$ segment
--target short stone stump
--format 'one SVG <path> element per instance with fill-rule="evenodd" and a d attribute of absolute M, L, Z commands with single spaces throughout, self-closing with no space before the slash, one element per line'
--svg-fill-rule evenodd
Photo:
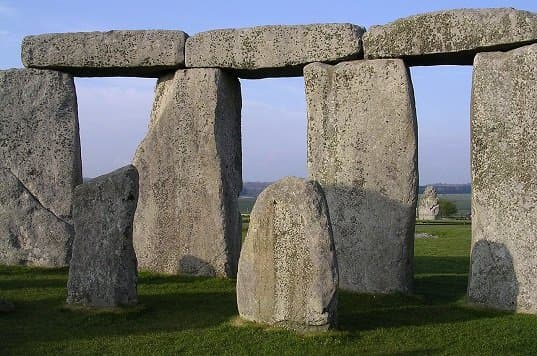
<path fill-rule="evenodd" d="M 137 262 L 132 240 L 133 221 L 138 197 L 138 174 L 136 168 L 132 166 L 128 166 L 78 186 L 75 190 L 74 207 L 74 215 L 75 237 L 69 274 L 67 303 L 95 307 L 116 307 L 122 305 L 137 304 Z"/>
<path fill-rule="evenodd" d="M 315 182 L 288 176 L 266 188 L 259 196 L 252 211 L 249 229 L 240 257 L 237 281 L 237 301 L 240 316 L 246 320 L 289 328 L 299 331 L 321 331 L 334 327 L 336 323 L 338 273 L 328 208 L 321 187 Z"/>

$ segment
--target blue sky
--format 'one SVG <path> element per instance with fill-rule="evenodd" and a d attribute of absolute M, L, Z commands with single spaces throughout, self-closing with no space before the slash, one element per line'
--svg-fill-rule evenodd
<path fill-rule="evenodd" d="M 210 29 L 275 24 L 299 24 L 333 22 L 349 22 L 367 27 L 392 21 L 398 18 L 433 10 L 467 7 L 513 7 L 537 12 L 537 1 L 331 1 L 219 1 L 92 1 L 0 0 L 0 69 L 22 67 L 20 60 L 20 42 L 25 35 L 43 33 L 122 29 L 180 29 L 192 35 Z M 241 80 L 243 97 L 243 176 L 245 181 L 260 180 L 274 180 L 287 175 L 306 176 L 306 113 L 303 82 L 302 78 L 287 79 Z M 421 183 L 445 182 L 452 183 L 469 182 L 469 113 L 471 82 L 471 67 L 442 66 L 438 67 L 414 67 L 411 72 L 416 96 L 419 132 L 419 166 Z M 146 133 L 155 80 L 132 78 L 93 78 L 76 80 L 80 119 L 84 175 L 89 177 L 102 174 L 129 163 L 138 144 Z"/>

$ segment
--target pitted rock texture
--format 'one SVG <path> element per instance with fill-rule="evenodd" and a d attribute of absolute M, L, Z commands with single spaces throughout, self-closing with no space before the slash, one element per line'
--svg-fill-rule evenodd
<path fill-rule="evenodd" d="M 9 253 L 21 258 L 0 258 L 0 263 L 23 263 L 54 267 L 68 264 L 72 239 L 72 230 L 63 223 L 71 224 L 72 200 L 74 187 L 82 182 L 80 147 L 76 95 L 73 79 L 69 74 L 47 70 L 23 69 L 0 71 L 0 161 L 4 171 L 3 176 L 6 180 L 0 182 L 4 197 L 11 197 L 17 200 L 3 202 L 1 230 L 10 232 L 1 236 L 3 246 L 8 246 Z M 35 213 L 40 217 L 33 221 L 28 217 Z M 25 227 L 19 229 L 13 224 L 17 221 Z M 25 217 L 29 210 L 33 212 Z M 35 207 L 39 212 L 31 210 Z"/>
<path fill-rule="evenodd" d="M 417 132 L 413 93 L 408 71 L 402 60 L 371 60 L 340 63 L 334 66 L 316 63 L 305 67 L 304 72 L 308 112 L 308 178 L 319 182 L 324 190 L 329 207 L 339 265 L 340 287 L 354 292 L 373 293 L 411 292 L 413 287 L 413 270 L 412 266 L 418 178 L 417 173 Z"/>
<path fill-rule="evenodd" d="M 75 191 L 74 212 L 75 237 L 73 245 L 73 252 L 69 272 L 67 303 L 96 307 L 114 307 L 122 305 L 131 305 L 137 303 L 137 262 L 132 240 L 133 222 L 138 196 L 138 174 L 136 168 L 132 166 L 127 166 L 111 173 L 98 177 L 78 186 Z"/>
<path fill-rule="evenodd" d="M 266 188 L 258 197 L 252 212 L 248 233 L 241 252 L 237 282 L 237 302 L 240 315 L 247 320 L 290 328 L 301 331 L 327 330 L 336 324 L 337 293 L 338 279 L 337 265 L 327 204 L 321 187 L 315 182 L 292 177 L 287 177 Z"/>
<path fill-rule="evenodd" d="M 188 35 L 182 31 L 160 30 L 124 30 L 120 31 L 66 33 L 56 33 L 25 37 L 22 44 L 22 62 L 26 67 L 55 69 L 70 73 L 77 76 L 125 76 L 158 77 L 164 72 L 184 67 L 184 47 Z"/>
<path fill-rule="evenodd" d="M 419 220 L 436 220 L 438 216 L 440 208 L 439 207 L 439 201 L 437 193 L 433 186 L 427 186 L 423 194 L 419 200 L 418 205 L 418 210 L 417 212 Z"/>
<path fill-rule="evenodd" d="M 68 264 L 71 256 L 71 246 L 74 233 L 73 228 L 70 224 L 59 218 L 42 205 L 11 171 L 0 162 L 0 263 L 10 265 L 31 265 L 47 267 L 64 266 Z"/>
<path fill-rule="evenodd" d="M 159 79 L 148 133 L 139 147 L 133 161 L 140 174 L 140 197 L 135 219 L 134 242 L 140 267 L 153 271 L 173 274 L 178 273 L 198 275 L 234 277 L 236 273 L 241 241 L 241 230 L 238 197 L 242 185 L 241 130 L 240 126 L 241 100 L 240 84 L 238 79 L 218 69 L 190 69 L 181 70 Z"/>
<path fill-rule="evenodd" d="M 537 14 L 510 8 L 497 8 L 495 9 L 458 9 L 421 14 L 397 20 L 387 25 L 371 27 L 365 34 L 363 38 L 365 57 L 370 59 L 375 58 L 403 58 L 408 65 L 426 65 L 459 64 L 472 65 L 474 56 L 478 53 L 488 51 L 507 50 L 537 41 Z"/>
<path fill-rule="evenodd" d="M 186 67 L 216 67 L 234 70 L 239 76 L 246 78 L 259 78 L 283 76 L 301 76 L 303 67 L 308 63 L 317 62 L 327 62 L 332 63 L 344 60 L 362 58 L 362 44 L 361 39 L 364 29 L 356 25 L 344 24 L 320 24 L 285 26 L 262 26 L 250 28 L 216 30 L 199 33 L 189 38 L 186 45 Z"/>
<path fill-rule="evenodd" d="M 472 160 L 472 242 L 471 265 L 468 294 L 470 301 L 490 307 L 537 314 L 537 153 L 537 45 L 532 45 L 507 52 L 484 53 L 476 56 L 473 76 L 471 130 Z"/>

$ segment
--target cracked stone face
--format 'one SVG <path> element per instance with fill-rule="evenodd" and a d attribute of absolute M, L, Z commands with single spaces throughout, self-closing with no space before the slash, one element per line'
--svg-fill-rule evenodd
<path fill-rule="evenodd" d="M 3 251 L 0 257 L 0 263 L 20 263 L 54 267 L 68 264 L 72 237 L 71 218 L 73 189 L 82 181 L 79 134 L 76 97 L 73 79 L 69 74 L 46 70 L 23 69 L 0 71 L 0 161 L 3 167 L 3 179 L 0 184 L 4 198 L 11 196 L 14 200 L 5 199 L 0 204 L 0 230 L 6 232 L 0 235 Z M 24 218 L 24 211 L 28 211 L 30 205 L 38 210 L 39 222 Z M 5 257 L 9 255 L 20 256 L 16 258 Z"/>

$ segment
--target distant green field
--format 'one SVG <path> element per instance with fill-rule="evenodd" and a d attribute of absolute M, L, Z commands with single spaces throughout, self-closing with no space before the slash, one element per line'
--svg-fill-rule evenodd
<path fill-rule="evenodd" d="M 241 214 L 250 214 L 251 211 L 256 200 L 256 198 L 254 197 L 239 197 L 238 201 L 239 203 L 239 209 Z"/>
<path fill-rule="evenodd" d="M 458 216 L 465 216 L 471 213 L 471 194 L 439 194 L 439 197 L 449 200 L 456 204 L 458 211 Z M 255 197 L 239 197 L 239 209 L 242 214 L 249 214 L 252 209 L 256 199 Z"/>

